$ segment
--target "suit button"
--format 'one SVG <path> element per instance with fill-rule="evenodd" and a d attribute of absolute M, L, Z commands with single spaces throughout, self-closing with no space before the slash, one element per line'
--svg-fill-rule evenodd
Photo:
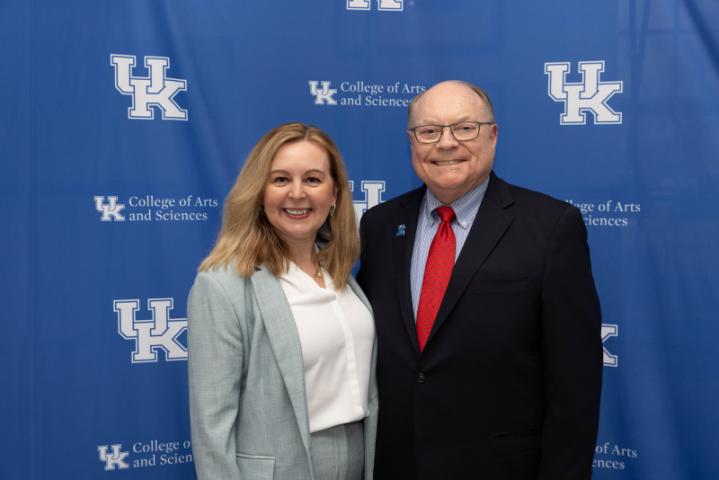
<path fill-rule="evenodd" d="M 416 375 L 416 382 L 422 384 L 420 383 L 424 383 L 426 378 L 424 372 L 418 372 Z"/>

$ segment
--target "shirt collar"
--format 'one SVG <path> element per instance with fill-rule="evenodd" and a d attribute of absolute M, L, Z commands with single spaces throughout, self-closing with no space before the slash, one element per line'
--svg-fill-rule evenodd
<path fill-rule="evenodd" d="M 476 187 L 463 195 L 450 205 L 453 209 L 456 217 L 455 220 L 458 225 L 465 229 L 469 229 L 473 222 L 488 186 L 489 180 L 489 176 L 485 180 Z M 438 207 L 444 205 L 427 187 L 424 199 L 422 211 L 430 225 L 434 225 L 439 222 L 438 214 L 433 211 Z"/>

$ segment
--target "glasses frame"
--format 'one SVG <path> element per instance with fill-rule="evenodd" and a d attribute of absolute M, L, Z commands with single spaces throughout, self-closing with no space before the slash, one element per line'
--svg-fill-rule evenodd
<path fill-rule="evenodd" d="M 444 133 L 444 128 L 449 128 L 450 132 L 455 140 L 461 142 L 468 141 L 476 139 L 479 135 L 482 125 L 492 125 L 496 123 L 495 121 L 487 121 L 483 122 L 479 121 L 463 121 L 447 125 L 433 125 L 431 124 L 419 125 L 409 128 L 407 131 L 412 133 L 417 142 L 424 144 L 431 144 L 438 143 L 441 139 Z M 475 124 L 478 126 L 477 133 L 474 137 L 461 140 L 457 138 L 452 128 L 462 124 L 468 124 L 466 123 Z M 436 141 L 424 141 L 419 139 L 416 129 L 423 127 L 437 127 L 442 130 Z"/>

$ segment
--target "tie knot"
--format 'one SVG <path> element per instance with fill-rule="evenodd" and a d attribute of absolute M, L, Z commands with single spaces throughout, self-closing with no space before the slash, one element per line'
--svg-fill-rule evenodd
<path fill-rule="evenodd" d="M 446 206 L 441 206 L 436 209 L 437 213 L 440 218 L 441 222 L 451 222 L 455 218 L 455 214 L 454 210 L 450 207 Z"/>

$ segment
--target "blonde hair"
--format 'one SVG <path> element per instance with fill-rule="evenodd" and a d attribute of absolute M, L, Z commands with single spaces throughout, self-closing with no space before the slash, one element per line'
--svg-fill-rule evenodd
<path fill-rule="evenodd" d="M 269 180 L 272 161 L 281 147 L 292 142 L 309 141 L 327 151 L 331 175 L 336 189 L 336 208 L 317 233 L 318 256 L 321 264 L 329 273 L 338 289 L 345 288 L 353 265 L 359 254 L 359 241 L 353 205 L 346 170 L 337 146 L 327 134 L 316 127 L 299 123 L 287 123 L 274 128 L 262 137 L 252 149 L 225 201 L 221 229 L 213 249 L 200 265 L 199 270 L 204 271 L 212 268 L 233 266 L 242 277 L 250 277 L 258 265 L 265 265 L 276 277 L 288 269 L 288 248 L 267 218 L 261 206 L 266 186 Z"/>

